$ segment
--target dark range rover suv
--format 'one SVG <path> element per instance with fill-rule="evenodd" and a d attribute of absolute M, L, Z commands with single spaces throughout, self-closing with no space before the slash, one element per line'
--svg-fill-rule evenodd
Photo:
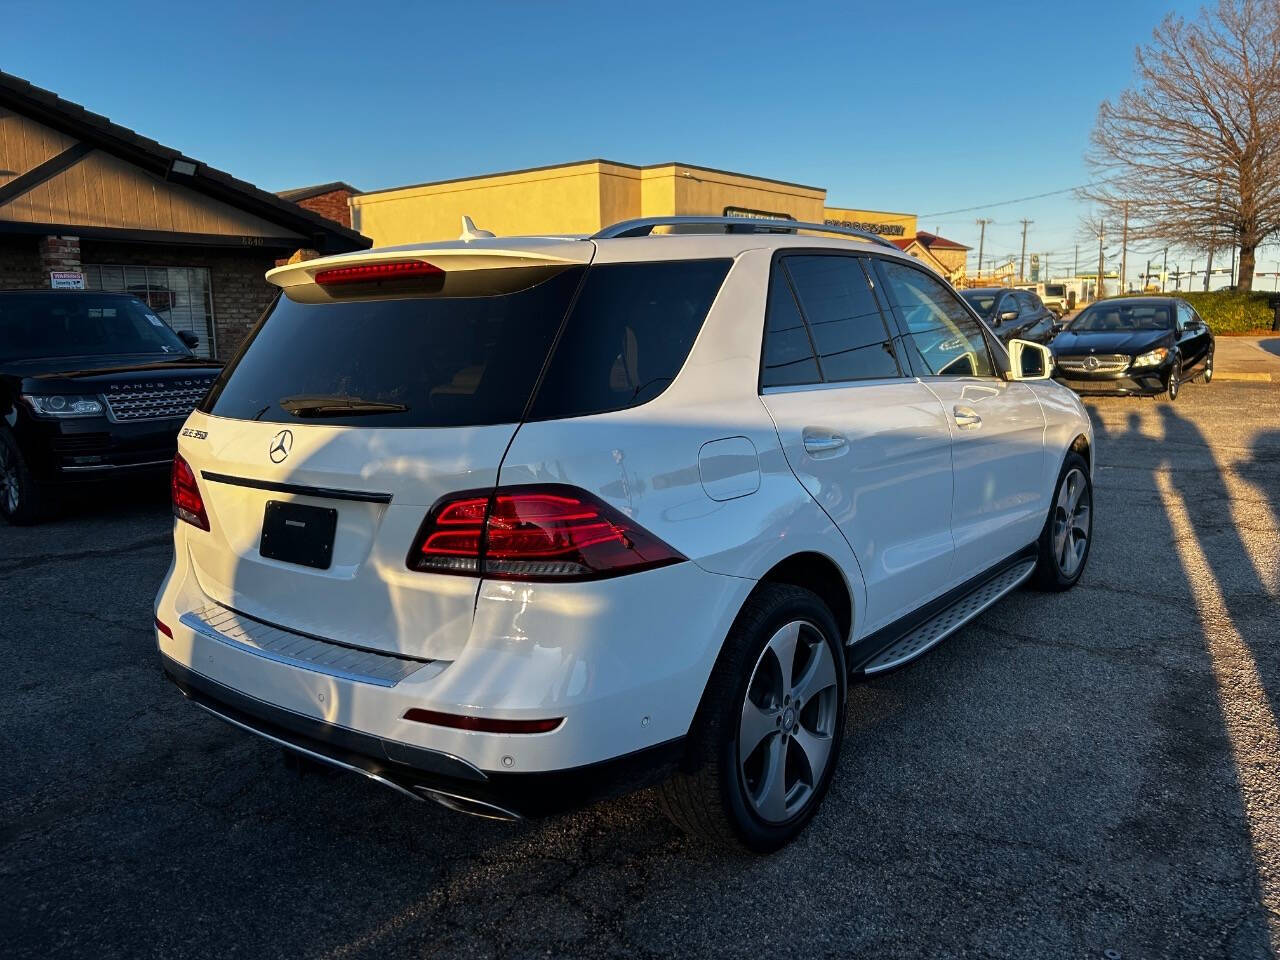
<path fill-rule="evenodd" d="M 1186 300 L 1170 297 L 1124 297 L 1097 301 L 1078 314 L 1051 343 L 1055 364 L 1054 378 L 1080 394 L 1129 395 L 1151 395 L 1174 401 L 1182 384 L 1198 376 L 1206 383 L 1212 379 L 1215 338 L 1208 327 Z"/>
<path fill-rule="evenodd" d="M 148 470 L 162 472 L 170 468 L 181 423 L 207 391 L 222 366 L 192 353 L 199 340 L 189 332 L 176 333 L 133 295 L 83 291 L 0 291 L 0 516 L 13 523 L 32 523 L 47 515 L 55 505 L 57 489 L 71 483 Z"/>

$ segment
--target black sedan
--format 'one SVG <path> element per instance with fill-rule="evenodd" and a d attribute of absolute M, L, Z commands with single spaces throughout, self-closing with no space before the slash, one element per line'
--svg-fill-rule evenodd
<path fill-rule="evenodd" d="M 0 516 L 12 523 L 32 523 L 46 516 L 55 504 L 58 491 L 71 484 L 137 472 L 170 470 L 181 424 L 215 379 L 221 365 L 195 356 L 196 336 L 187 331 L 175 332 L 144 303 L 132 295 L 85 291 L 0 291 Z"/>
<path fill-rule="evenodd" d="M 1126 297 L 1097 301 L 1078 314 L 1051 344 L 1055 362 L 1054 378 L 1081 394 L 1100 395 L 1151 395 L 1174 401 L 1182 384 L 1199 376 L 1206 383 L 1212 379 L 1215 340 L 1209 327 L 1186 301 L 1170 297 Z"/>
<path fill-rule="evenodd" d="M 1047 344 L 1053 339 L 1056 318 L 1035 293 L 1027 290 L 993 287 L 968 289 L 959 291 L 962 297 L 999 337 L 1003 342 L 1016 338 Z"/>

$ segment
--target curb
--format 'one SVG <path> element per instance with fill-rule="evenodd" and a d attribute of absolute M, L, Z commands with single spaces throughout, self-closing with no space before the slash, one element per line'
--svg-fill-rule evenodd
<path fill-rule="evenodd" d="M 1273 378 L 1271 373 L 1265 372 L 1229 372 L 1218 370 L 1214 370 L 1214 381 L 1237 381 L 1260 382 L 1271 382 Z"/>

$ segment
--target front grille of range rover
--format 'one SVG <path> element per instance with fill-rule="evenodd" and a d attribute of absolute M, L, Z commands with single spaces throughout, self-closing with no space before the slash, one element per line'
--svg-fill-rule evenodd
<path fill-rule="evenodd" d="M 169 380 L 116 384 L 111 384 L 104 394 L 112 418 L 118 421 L 134 421 L 186 417 L 202 399 L 214 381 L 215 377 L 195 377 Z"/>

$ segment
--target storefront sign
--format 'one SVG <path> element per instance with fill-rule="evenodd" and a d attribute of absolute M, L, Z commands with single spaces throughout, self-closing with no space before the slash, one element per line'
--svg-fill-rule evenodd
<path fill-rule="evenodd" d="M 824 224 L 838 226 L 878 235 L 891 236 L 903 236 L 905 232 L 904 226 L 900 224 L 895 224 L 868 222 L 859 222 L 831 219 L 824 220 Z"/>
<path fill-rule="evenodd" d="M 51 281 L 51 288 L 56 289 L 84 289 L 84 273 L 76 272 L 53 271 L 50 275 Z"/>
<path fill-rule="evenodd" d="M 748 219 L 781 220 L 794 221 L 795 217 L 786 213 L 771 212 L 733 206 L 726 206 L 723 211 L 723 216 Z"/>

